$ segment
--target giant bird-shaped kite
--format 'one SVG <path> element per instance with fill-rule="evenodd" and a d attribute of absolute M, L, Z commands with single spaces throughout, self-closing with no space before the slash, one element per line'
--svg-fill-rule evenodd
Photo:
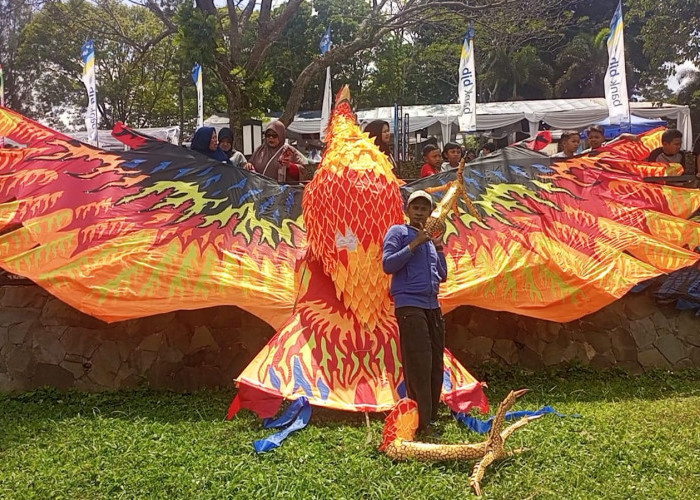
<path fill-rule="evenodd" d="M 357 125 L 348 101 L 341 98 L 332 117 L 329 144 L 320 168 L 307 187 L 282 185 L 253 173 L 215 163 L 191 151 L 143 137 L 122 127 L 114 132 L 134 149 L 121 153 L 106 152 L 78 142 L 6 109 L 0 109 L 0 133 L 27 147 L 0 150 L 0 267 L 31 279 L 74 307 L 110 322 L 174 310 L 236 304 L 277 328 L 277 333 L 238 378 L 241 399 L 233 406 L 255 406 L 266 397 L 294 399 L 305 395 L 312 404 L 357 411 L 390 410 L 403 391 L 397 332 L 388 291 L 390 278 L 381 272 L 381 241 L 388 227 L 403 221 L 402 202 L 413 189 L 435 188 L 454 180 L 455 172 L 445 173 L 402 187 L 383 156 Z M 444 239 L 450 276 L 441 291 L 444 312 L 465 304 L 508 311 L 556 321 L 568 321 L 588 314 L 619 298 L 638 282 L 695 263 L 700 236 L 699 225 L 685 220 L 700 207 L 700 192 L 642 182 L 643 177 L 673 173 L 678 167 L 640 161 L 660 140 L 656 131 L 637 143 L 621 141 L 597 155 L 553 163 L 544 155 L 521 148 L 508 148 L 500 155 L 467 165 L 462 179 L 479 217 L 468 212 L 450 214 Z M 455 410 L 487 406 L 480 384 L 447 352 L 444 400 Z"/>

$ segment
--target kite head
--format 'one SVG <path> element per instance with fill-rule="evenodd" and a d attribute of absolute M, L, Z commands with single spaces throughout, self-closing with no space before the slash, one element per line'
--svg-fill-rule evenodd
<path fill-rule="evenodd" d="M 338 93 L 327 136 L 327 149 L 313 179 L 304 190 L 303 207 L 310 258 L 321 260 L 325 273 L 332 277 L 337 295 L 362 323 L 373 329 L 380 317 L 385 317 L 392 307 L 389 293 L 390 279 L 382 270 L 381 264 L 383 239 L 391 225 L 403 223 L 403 202 L 400 192 L 400 182 L 393 172 L 393 165 L 358 124 L 350 103 L 350 92 L 346 86 Z"/>

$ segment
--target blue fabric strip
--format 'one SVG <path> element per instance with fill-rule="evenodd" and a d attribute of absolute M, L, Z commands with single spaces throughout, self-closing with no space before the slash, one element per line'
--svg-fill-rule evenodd
<path fill-rule="evenodd" d="M 311 416 L 312 410 L 307 398 L 301 397 L 293 402 L 278 419 L 264 419 L 264 428 L 274 428 L 287 427 L 282 430 L 273 434 L 266 438 L 258 440 L 254 442 L 254 448 L 257 453 L 261 453 L 269 451 L 279 447 L 292 432 L 305 428 L 307 426 Z"/>
<path fill-rule="evenodd" d="M 485 421 L 463 413 L 458 413 L 452 412 L 454 417 L 458 422 L 462 423 L 475 432 L 482 434 L 488 433 L 491 429 L 494 416 Z M 559 413 L 552 406 L 545 406 L 536 411 L 525 410 L 510 412 L 506 413 L 506 420 L 511 421 L 518 420 L 524 417 L 548 414 L 554 414 L 560 417 L 567 417 L 567 415 Z M 570 415 L 570 417 L 579 418 L 581 415 Z"/>

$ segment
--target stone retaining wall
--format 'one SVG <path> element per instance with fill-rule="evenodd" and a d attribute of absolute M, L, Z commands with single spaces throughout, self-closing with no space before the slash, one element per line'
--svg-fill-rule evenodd
<path fill-rule="evenodd" d="M 108 324 L 79 312 L 35 286 L 10 286 L 0 288 L 0 391 L 22 391 L 44 386 L 90 390 L 129 388 L 141 385 L 187 391 L 201 388 L 233 385 L 232 381 L 274 333 L 273 329 L 257 318 L 235 307 L 218 307 L 193 311 L 180 311 L 137 320 Z M 564 363 L 577 362 L 601 368 L 617 366 L 632 372 L 659 367 L 700 367 L 700 320 L 690 313 L 655 304 L 648 294 L 628 296 L 597 313 L 567 324 L 552 323 L 510 314 L 463 307 L 447 315 L 447 345 L 467 367 L 475 368 L 486 361 L 535 369 Z"/>

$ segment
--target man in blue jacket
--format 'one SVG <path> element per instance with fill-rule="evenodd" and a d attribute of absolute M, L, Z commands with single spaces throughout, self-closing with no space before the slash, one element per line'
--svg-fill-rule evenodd
<path fill-rule="evenodd" d="M 404 378 L 408 397 L 417 402 L 419 414 L 419 433 L 429 433 L 429 423 L 436 420 L 442 385 L 444 364 L 443 359 L 445 331 L 444 321 L 438 300 L 439 284 L 446 280 L 447 268 L 440 237 L 433 239 L 423 227 L 433 208 L 433 200 L 427 192 L 418 189 L 410 195 L 407 202 L 406 213 L 409 219 L 409 224 L 395 225 L 390 228 L 384 239 L 383 252 L 383 268 L 385 273 L 392 275 L 391 293 L 395 303 L 395 312 L 399 329 Z"/>

